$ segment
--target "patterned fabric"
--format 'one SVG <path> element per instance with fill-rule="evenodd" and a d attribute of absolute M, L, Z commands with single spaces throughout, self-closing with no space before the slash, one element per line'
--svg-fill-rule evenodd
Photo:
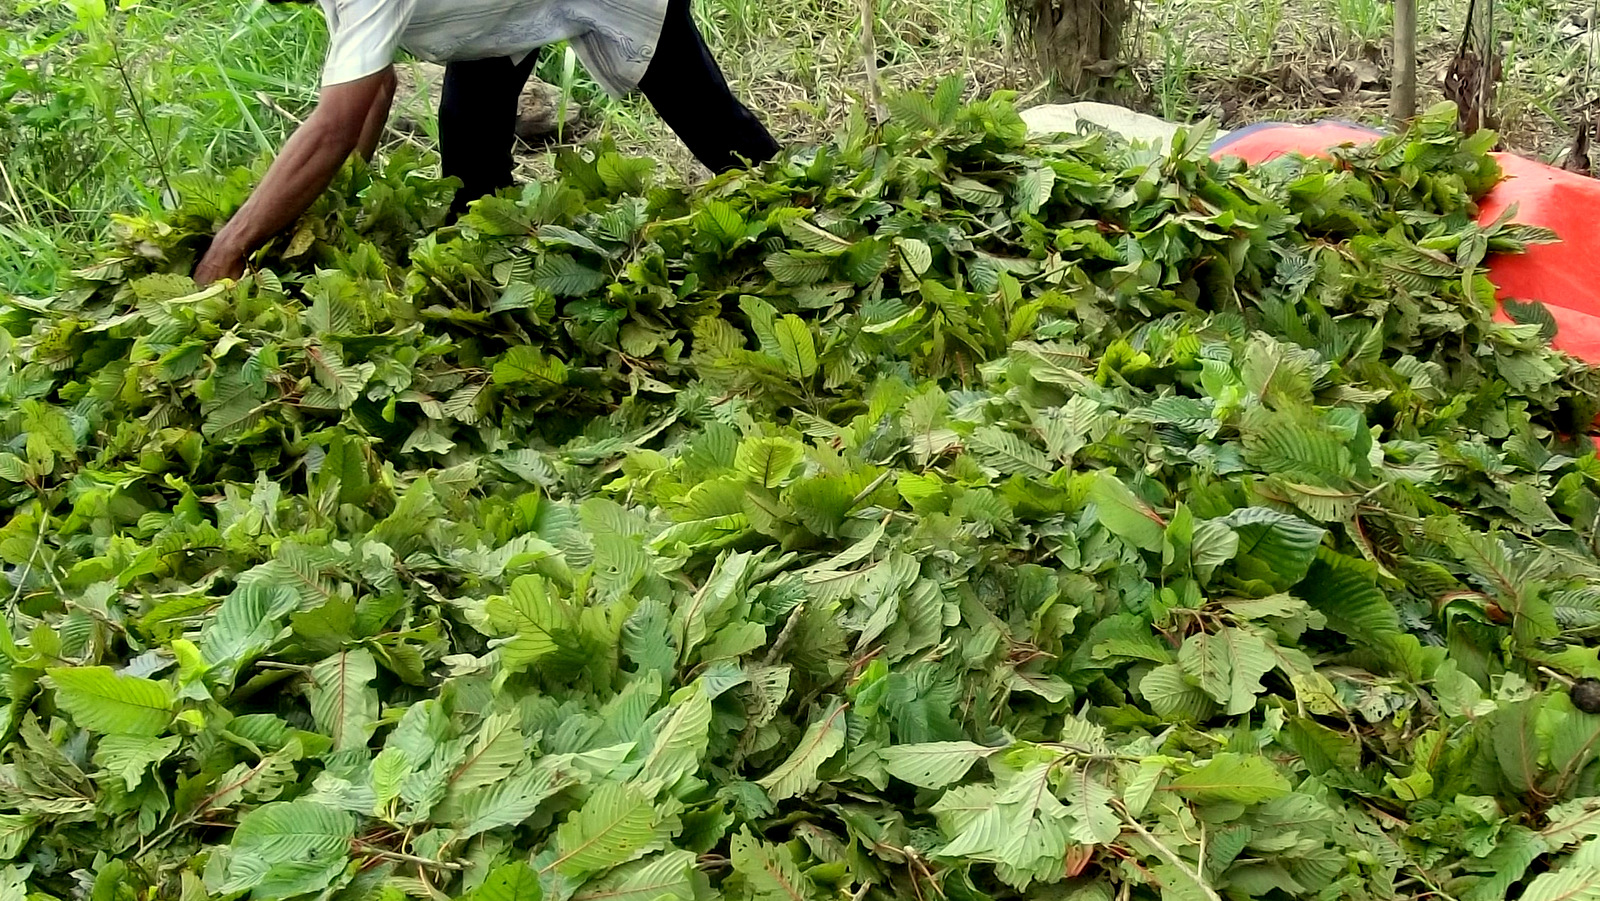
<path fill-rule="evenodd" d="M 607 92 L 617 97 L 635 90 L 651 61 L 667 7 L 667 0 L 320 0 L 332 36 L 323 75 L 323 85 L 346 83 L 376 73 L 392 63 L 398 47 L 422 59 L 437 63 L 505 56 L 517 61 L 546 44 L 568 40 L 588 71 Z"/>

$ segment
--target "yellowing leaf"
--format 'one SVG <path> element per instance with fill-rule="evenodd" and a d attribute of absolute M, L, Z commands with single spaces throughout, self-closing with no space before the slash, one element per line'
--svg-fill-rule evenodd
<path fill-rule="evenodd" d="M 1171 784 L 1173 790 L 1194 801 L 1231 801 L 1243 803 L 1254 803 L 1282 796 L 1291 790 L 1286 778 L 1263 757 L 1222 752 L 1216 755 L 1210 762 L 1174 780 Z"/>

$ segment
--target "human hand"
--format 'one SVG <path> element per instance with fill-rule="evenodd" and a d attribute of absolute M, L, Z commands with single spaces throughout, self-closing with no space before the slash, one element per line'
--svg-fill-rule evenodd
<path fill-rule="evenodd" d="M 244 254 L 234 249 L 219 237 L 210 247 L 195 270 L 193 278 L 202 287 L 223 278 L 238 280 L 243 274 L 245 266 Z"/>

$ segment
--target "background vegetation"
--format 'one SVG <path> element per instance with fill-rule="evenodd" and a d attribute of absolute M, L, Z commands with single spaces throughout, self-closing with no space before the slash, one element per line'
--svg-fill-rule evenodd
<path fill-rule="evenodd" d="M 120 212 L 134 212 L 162 202 L 163 186 L 179 171 L 244 165 L 268 155 L 312 104 L 326 36 L 316 8 L 227 0 L 134 0 L 8 0 L 0 5 L 0 290 L 33 295 L 50 292 L 57 272 L 83 259 Z M 1180 121 L 1210 114 L 1229 127 L 1267 118 L 1307 119 L 1330 115 L 1379 123 L 1387 90 L 1387 37 L 1393 7 L 1382 0 L 1150 0 L 1137 6 L 1128 30 L 1127 66 L 1112 77 L 1122 101 Z M 729 77 L 783 140 L 804 142 L 832 133 L 866 89 L 859 6 L 848 2 L 702 0 L 697 11 Z M 1577 113 L 1591 100 L 1595 15 L 1586 2 L 1505 0 L 1495 10 L 1505 55 L 1499 114 L 1509 147 L 1551 159 L 1569 143 Z M 1008 87 L 1022 92 L 1024 104 L 1056 98 L 1031 70 L 1032 55 L 1011 40 L 1005 0 L 877 0 L 877 70 L 886 88 L 921 85 L 949 73 L 964 73 L 974 94 Z M 599 92 L 563 47 L 546 51 L 540 73 L 584 113 L 566 142 L 609 134 L 625 149 L 645 150 L 689 172 L 689 158 L 640 98 L 614 102 Z M 1423 105 L 1432 100 L 1467 13 L 1463 0 L 1424 0 L 1419 14 Z M 531 175 L 548 163 L 545 148 L 524 158 Z"/>

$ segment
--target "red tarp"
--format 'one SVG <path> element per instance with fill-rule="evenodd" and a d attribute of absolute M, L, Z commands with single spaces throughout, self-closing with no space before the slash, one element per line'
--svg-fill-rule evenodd
<path fill-rule="evenodd" d="M 1600 181 L 1510 154 L 1494 154 L 1506 177 L 1480 202 L 1479 222 L 1490 225 L 1512 206 L 1516 206 L 1515 222 L 1552 229 L 1560 241 L 1532 246 L 1524 254 L 1492 255 L 1487 262 L 1488 275 L 1496 286 L 1498 299 L 1538 300 L 1547 307 L 1559 328 L 1551 345 L 1592 364 L 1600 365 Z M 1379 133 L 1343 123 L 1322 123 L 1308 126 L 1278 125 L 1253 126 L 1220 139 L 1213 148 L 1212 157 L 1234 156 L 1255 164 L 1290 153 L 1325 157 L 1329 148 L 1371 142 Z M 1497 319 L 1509 321 L 1502 310 L 1496 312 Z"/>

